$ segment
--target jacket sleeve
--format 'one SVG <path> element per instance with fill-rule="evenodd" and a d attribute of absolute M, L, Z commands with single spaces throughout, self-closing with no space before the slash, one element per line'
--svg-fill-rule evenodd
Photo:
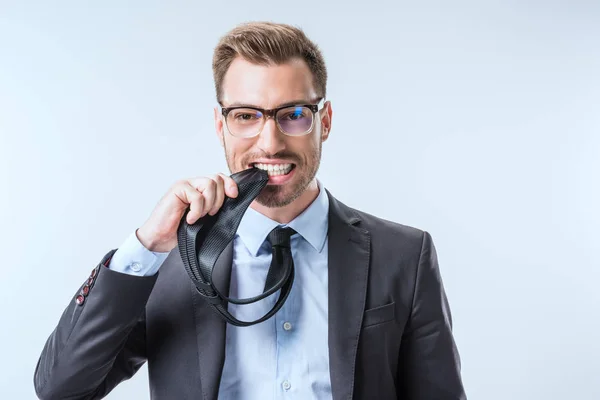
<path fill-rule="evenodd" d="M 466 396 L 461 379 L 459 354 L 453 337 L 451 313 L 440 274 L 435 246 L 429 233 L 424 231 L 420 255 L 416 273 L 411 313 L 402 338 L 399 357 L 399 385 L 398 398 L 408 400 L 464 400 Z"/>
<path fill-rule="evenodd" d="M 143 277 L 128 275 L 113 271 L 106 267 L 116 250 L 110 251 L 94 269 L 89 277 L 75 294 L 64 311 L 55 329 L 47 340 L 37 364 L 34 376 L 34 385 L 37 396 L 41 399 L 100 399 L 107 395 L 118 383 L 131 377 L 146 360 L 145 343 L 145 307 L 158 275 Z"/>

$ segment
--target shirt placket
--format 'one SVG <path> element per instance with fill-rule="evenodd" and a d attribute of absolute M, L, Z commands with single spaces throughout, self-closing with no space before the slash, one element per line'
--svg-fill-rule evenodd
<path fill-rule="evenodd" d="M 275 328 L 277 339 L 277 375 L 275 392 L 277 393 L 276 398 L 291 399 L 296 391 L 295 385 L 301 384 L 294 375 L 294 360 L 295 356 L 293 335 L 295 330 L 295 323 L 293 310 L 294 306 L 297 302 L 297 285 L 294 285 L 290 293 L 288 298 L 279 312 L 275 314 Z M 291 246 L 293 250 L 298 238 L 291 239 Z M 299 271 L 296 267 L 296 275 Z"/>

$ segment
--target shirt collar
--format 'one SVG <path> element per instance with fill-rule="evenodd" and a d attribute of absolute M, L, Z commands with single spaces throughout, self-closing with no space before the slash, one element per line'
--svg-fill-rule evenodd
<path fill-rule="evenodd" d="M 293 229 L 299 234 L 316 250 L 320 253 L 324 246 L 327 235 L 328 227 L 328 221 L 329 201 L 322 183 L 317 179 L 319 189 L 319 193 L 316 199 L 298 216 L 287 224 L 280 224 L 255 210 L 249 207 L 240 222 L 237 232 L 237 234 L 251 253 L 256 256 L 268 235 L 276 226 L 288 226 Z"/>

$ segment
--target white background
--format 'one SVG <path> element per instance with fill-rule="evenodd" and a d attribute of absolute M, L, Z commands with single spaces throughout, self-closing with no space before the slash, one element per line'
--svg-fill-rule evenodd
<path fill-rule="evenodd" d="M 213 128 L 212 108 L 215 104 L 211 67 L 212 51 L 219 37 L 238 23 L 250 20 L 271 20 L 300 26 L 324 51 L 330 77 L 328 91 L 334 112 L 332 135 L 324 147 L 319 178 L 342 202 L 370 213 L 431 232 L 454 317 L 455 335 L 462 359 L 464 384 L 470 399 L 503 400 L 600 399 L 600 294 L 597 289 L 600 276 L 600 4 L 590 1 L 325 2 L 200 1 L 0 2 L 0 212 L 2 264 L 0 270 L 0 399 L 34 399 L 32 377 L 39 353 L 72 295 L 107 251 L 116 247 L 145 220 L 168 186 L 180 178 L 228 171 Z M 149 395 L 146 367 L 108 396 L 113 399 L 145 398 Z"/>

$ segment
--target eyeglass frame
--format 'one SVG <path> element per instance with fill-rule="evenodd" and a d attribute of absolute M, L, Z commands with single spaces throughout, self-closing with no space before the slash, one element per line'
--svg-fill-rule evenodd
<path fill-rule="evenodd" d="M 273 118 L 280 132 L 281 132 L 287 136 L 294 137 L 298 137 L 305 136 L 313 130 L 315 122 L 315 114 L 324 109 L 326 98 L 322 98 L 315 104 L 290 104 L 272 109 L 266 109 L 250 106 L 221 107 L 221 112 L 229 134 L 237 138 L 246 139 L 258 136 L 262 131 L 268 119 Z M 232 111 L 238 109 L 248 109 L 261 112 L 264 116 L 262 125 L 255 135 L 249 136 L 237 136 L 232 133 L 228 126 L 227 119 L 227 115 Z M 301 134 L 290 134 L 284 131 L 275 117 L 278 111 L 293 107 L 306 107 L 310 109 L 313 114 L 313 117 L 310 128 Z M 319 109 L 321 102 L 323 103 L 322 107 Z"/>

